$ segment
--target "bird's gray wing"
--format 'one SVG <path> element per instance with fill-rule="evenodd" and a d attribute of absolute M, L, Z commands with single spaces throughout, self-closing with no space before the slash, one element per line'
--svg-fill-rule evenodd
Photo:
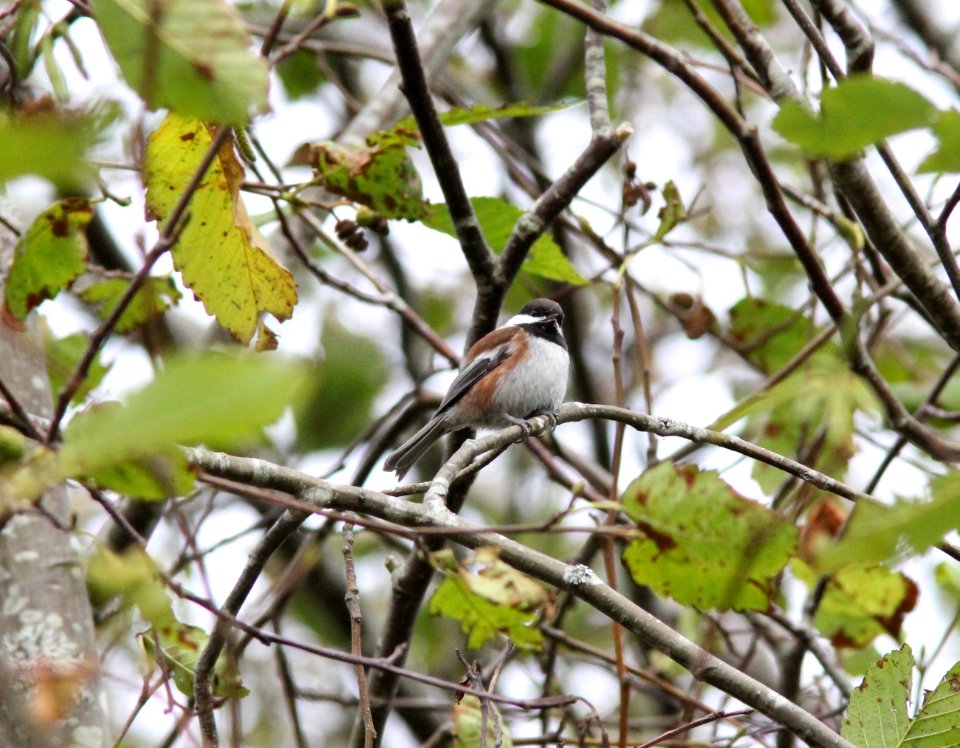
<path fill-rule="evenodd" d="M 453 405 L 478 381 L 501 365 L 510 356 L 510 348 L 508 344 L 504 344 L 492 350 L 490 354 L 479 357 L 465 367 L 454 380 L 437 410 L 437 414 L 441 413 Z"/>

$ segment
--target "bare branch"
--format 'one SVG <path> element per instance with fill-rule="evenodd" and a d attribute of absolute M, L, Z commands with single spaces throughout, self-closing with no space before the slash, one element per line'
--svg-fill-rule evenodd
<path fill-rule="evenodd" d="M 456 44 L 496 6 L 496 0 L 440 0 L 432 9 L 418 35 L 420 57 L 426 77 L 430 79 L 446 64 Z M 342 134 L 344 141 L 361 140 L 371 133 L 389 126 L 404 115 L 404 99 L 400 86 L 400 72 L 395 70 L 378 93 L 372 98 L 349 124 Z M 362 51 L 365 47 L 359 46 L 357 52 Z"/>
<path fill-rule="evenodd" d="M 352 525 L 344 524 L 342 531 L 343 538 L 342 553 L 344 560 L 346 583 L 345 601 L 350 615 L 351 627 L 351 653 L 356 656 L 362 656 L 362 616 L 359 598 L 359 591 L 353 557 L 354 534 Z M 355 667 L 357 681 L 359 705 L 364 728 L 364 748 L 372 748 L 377 735 L 370 708 L 369 695 L 364 667 L 358 663 Z"/>
<path fill-rule="evenodd" d="M 628 599 L 601 582 L 588 567 L 572 566 L 499 535 L 482 532 L 477 535 L 477 528 L 436 503 L 416 504 L 367 489 L 332 484 L 293 470 L 261 461 L 192 449 L 189 453 L 191 461 L 200 468 L 213 474 L 294 494 L 316 506 L 365 513 L 407 526 L 446 527 L 463 532 L 452 538 L 471 549 L 482 545 L 498 547 L 502 560 L 519 570 L 574 595 L 630 630 L 642 640 L 688 669 L 693 676 L 718 688 L 780 723 L 811 745 L 821 748 L 851 748 L 851 744 L 829 729 L 815 717 L 759 682 L 707 652 L 674 631 Z M 570 404 L 563 416 L 590 412 L 590 407 Z M 488 444 L 495 437 L 487 437 Z"/>
<path fill-rule="evenodd" d="M 299 527 L 308 515 L 302 511 L 291 510 L 284 513 L 263 537 L 249 557 L 248 561 L 223 605 L 208 641 L 196 663 L 194 679 L 194 693 L 197 715 L 199 719 L 204 748 L 215 748 L 219 743 L 213 709 L 212 672 L 226 642 L 229 629 L 229 619 L 222 614 L 235 618 L 273 552 Z"/>
<path fill-rule="evenodd" d="M 402 89 L 409 102 L 419 127 L 424 145 L 429 155 L 442 190 L 462 249 L 480 293 L 484 293 L 499 282 L 493 254 L 485 240 L 462 181 L 458 164 L 451 151 L 427 83 L 411 21 L 403 0 L 385 0 L 384 5 L 403 83 Z"/>

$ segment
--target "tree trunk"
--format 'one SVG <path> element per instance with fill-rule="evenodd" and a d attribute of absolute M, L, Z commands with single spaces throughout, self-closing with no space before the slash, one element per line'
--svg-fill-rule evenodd
<path fill-rule="evenodd" d="M 0 745 L 22 748 L 98 748 L 108 744 L 108 732 L 100 702 L 101 684 L 93 621 L 78 552 L 71 544 L 69 507 L 65 487 L 59 486 L 44 493 L 41 502 L 47 516 L 31 508 L 12 516 L 0 531 L 0 736 Z M 52 403 L 41 332 L 35 315 L 31 315 L 24 326 L 5 319 L 0 324 L 0 378 L 27 413 L 48 418 L 52 416 Z M 10 233 L 0 227 L 0 276 L 5 277 L 14 254 Z"/>

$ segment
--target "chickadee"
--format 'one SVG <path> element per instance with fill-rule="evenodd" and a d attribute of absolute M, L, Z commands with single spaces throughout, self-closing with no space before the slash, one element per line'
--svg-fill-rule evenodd
<path fill-rule="evenodd" d="M 467 427 L 501 428 L 510 425 L 520 425 L 526 434 L 530 431 L 524 419 L 537 415 L 554 416 L 562 401 L 567 387 L 569 359 L 566 343 L 561 330 L 563 315 L 561 307 L 551 299 L 539 298 L 528 303 L 504 325 L 484 336 L 469 349 L 461 365 L 461 370 L 428 423 L 387 458 L 383 469 L 403 474 L 444 434 Z"/>

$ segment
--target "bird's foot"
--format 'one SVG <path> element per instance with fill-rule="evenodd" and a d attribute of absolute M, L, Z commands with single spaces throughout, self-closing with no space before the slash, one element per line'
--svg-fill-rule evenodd
<path fill-rule="evenodd" d="M 548 432 L 555 430 L 558 424 L 558 415 L 556 411 L 544 411 L 536 413 L 536 415 L 544 417 L 547 421 L 547 427 L 545 431 Z"/>
<path fill-rule="evenodd" d="M 547 433 L 552 431 L 558 426 L 558 416 L 556 411 L 552 410 L 539 410 L 533 412 L 527 416 L 527 420 L 537 417 L 542 417 L 547 420 L 547 425 L 543 433 Z"/>
<path fill-rule="evenodd" d="M 504 414 L 504 419 L 511 425 L 519 426 L 521 428 L 522 432 L 521 436 L 516 440 L 519 442 L 524 440 L 531 435 L 531 427 L 527 421 L 523 419 L 516 418 L 510 415 Z"/>

